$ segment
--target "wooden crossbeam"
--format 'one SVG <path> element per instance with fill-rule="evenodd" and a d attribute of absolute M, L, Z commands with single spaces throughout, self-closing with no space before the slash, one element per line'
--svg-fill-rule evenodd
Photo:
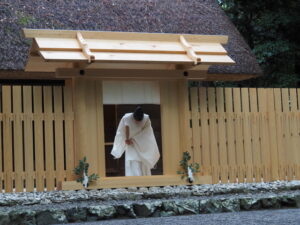
<path fill-rule="evenodd" d="M 95 59 L 95 57 L 91 52 L 87 43 L 80 32 L 77 32 L 77 41 L 78 41 L 83 53 L 88 60 L 88 63 L 90 63 L 94 61 Z"/>
<path fill-rule="evenodd" d="M 185 50 L 187 54 L 188 57 L 192 60 L 193 60 L 195 65 L 199 64 L 201 62 L 201 58 L 199 57 L 198 57 L 193 48 L 181 34 L 180 38 L 180 42 L 182 46 Z"/>

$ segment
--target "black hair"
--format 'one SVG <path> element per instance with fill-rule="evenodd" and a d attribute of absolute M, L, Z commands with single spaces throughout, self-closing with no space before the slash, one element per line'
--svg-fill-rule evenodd
<path fill-rule="evenodd" d="M 144 115 L 143 110 L 141 106 L 137 106 L 133 114 L 134 119 L 137 121 L 142 121 L 144 117 Z"/>

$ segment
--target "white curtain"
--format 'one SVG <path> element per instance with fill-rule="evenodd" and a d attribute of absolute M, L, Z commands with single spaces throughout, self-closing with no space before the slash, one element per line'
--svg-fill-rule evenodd
<path fill-rule="evenodd" d="M 103 104 L 160 104 L 160 98 L 159 83 L 151 81 L 103 81 Z"/>

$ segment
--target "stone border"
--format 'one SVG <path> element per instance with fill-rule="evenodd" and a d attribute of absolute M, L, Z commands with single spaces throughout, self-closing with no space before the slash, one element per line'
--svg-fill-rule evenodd
<path fill-rule="evenodd" d="M 24 224 L 41 225 L 68 223 L 77 222 L 94 221 L 106 219 L 123 218 L 152 217 L 157 217 L 181 215 L 207 213 L 236 212 L 241 211 L 265 209 L 294 208 L 300 208 L 300 194 L 299 190 L 294 192 L 279 194 L 273 194 L 253 195 L 221 197 L 202 198 L 169 200 L 171 199 L 140 201 L 136 201 L 118 204 L 105 205 L 101 204 L 84 207 L 74 207 L 63 209 L 38 209 L 34 210 L 30 209 L 24 209 L 5 211 L 6 212 L 0 210 L 0 225 L 15 224 Z"/>
<path fill-rule="evenodd" d="M 260 193 L 269 192 L 276 192 L 274 193 L 285 191 L 300 190 L 300 181 L 293 181 L 289 182 L 283 181 L 274 181 L 276 182 L 262 183 L 249 183 L 231 184 L 233 183 L 225 184 L 203 185 L 179 186 L 173 186 L 175 187 L 168 186 L 160 188 L 161 187 L 116 189 L 89 190 L 69 191 L 63 191 L 20 193 L 8 193 L 0 194 L 0 207 L 9 207 L 21 205 L 33 205 L 72 202 L 89 201 L 98 201 L 127 200 L 158 199 L 184 198 L 196 196 L 212 196 L 226 194 Z"/>

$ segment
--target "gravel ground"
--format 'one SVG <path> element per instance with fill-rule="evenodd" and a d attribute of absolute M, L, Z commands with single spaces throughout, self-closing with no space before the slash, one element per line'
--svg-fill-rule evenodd
<path fill-rule="evenodd" d="M 227 213 L 205 214 L 185 216 L 162 217 L 158 218 L 127 219 L 123 220 L 101 221 L 97 222 L 77 223 L 72 223 L 72 225 L 134 225 L 150 225 L 154 224 L 165 225 L 238 225 L 242 224 L 253 225 L 300 225 L 300 209 L 284 209 L 282 210 L 274 210 L 254 211 L 231 213 Z"/>

